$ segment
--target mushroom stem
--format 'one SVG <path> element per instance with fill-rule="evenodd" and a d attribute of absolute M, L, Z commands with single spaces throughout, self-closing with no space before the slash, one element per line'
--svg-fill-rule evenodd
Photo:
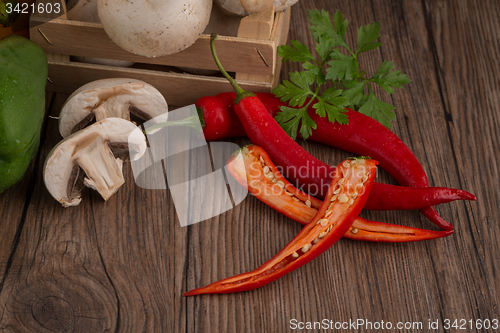
<path fill-rule="evenodd" d="M 122 160 L 116 159 L 106 141 L 100 135 L 91 142 L 86 142 L 82 148 L 77 147 L 75 150 L 76 163 L 83 169 L 86 175 L 84 179 L 84 185 L 98 191 L 104 200 L 108 200 L 120 187 L 125 182 L 122 172 Z"/>

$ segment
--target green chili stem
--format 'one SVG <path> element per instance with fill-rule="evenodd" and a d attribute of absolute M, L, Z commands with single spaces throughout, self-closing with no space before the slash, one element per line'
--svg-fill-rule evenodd
<path fill-rule="evenodd" d="M 246 97 L 255 96 L 253 93 L 243 90 L 229 74 L 225 70 L 222 66 L 217 56 L 215 48 L 215 41 L 218 37 L 217 33 L 212 33 L 210 39 L 210 46 L 213 57 L 216 64 L 219 69 L 225 78 L 229 81 L 236 93 L 236 98 L 233 104 L 238 104 L 242 99 Z"/>

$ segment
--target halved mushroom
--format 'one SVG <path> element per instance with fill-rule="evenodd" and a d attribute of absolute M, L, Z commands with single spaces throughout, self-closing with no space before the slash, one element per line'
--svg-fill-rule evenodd
<path fill-rule="evenodd" d="M 81 87 L 71 94 L 63 106 L 59 118 L 59 130 L 63 138 L 80 130 L 95 120 L 98 121 L 110 117 L 115 117 L 130 120 L 130 113 L 145 121 L 150 120 L 168 111 L 168 106 L 162 94 L 155 88 L 151 85 L 139 80 L 124 78 L 116 78 L 114 79 L 104 79 L 91 82 Z"/>
<path fill-rule="evenodd" d="M 86 186 L 98 191 L 106 201 L 120 188 L 124 181 L 122 170 L 122 164 L 124 159 L 138 160 L 145 152 L 147 147 L 145 137 L 141 130 L 131 122 L 118 118 L 106 118 L 68 137 L 53 148 L 49 154 L 44 166 L 44 180 L 46 187 L 53 197 L 65 207 L 78 205 L 81 200 L 81 190 Z"/>

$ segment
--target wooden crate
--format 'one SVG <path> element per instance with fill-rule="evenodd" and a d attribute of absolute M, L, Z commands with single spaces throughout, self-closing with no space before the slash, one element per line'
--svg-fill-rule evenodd
<path fill-rule="evenodd" d="M 126 77 L 140 79 L 153 85 L 163 94 L 169 104 L 181 106 L 191 104 L 202 96 L 233 90 L 227 80 L 219 76 L 192 75 L 177 71 L 172 67 L 185 67 L 197 69 L 217 69 L 211 54 L 209 44 L 210 35 L 204 34 L 189 48 L 176 54 L 162 57 L 150 58 L 136 55 L 123 50 L 108 38 L 101 24 L 68 20 L 63 12 L 56 17 L 46 14 L 33 14 L 30 20 L 30 38 L 44 49 L 49 58 L 49 77 L 52 83 L 48 85 L 47 90 L 56 92 L 71 93 L 84 84 L 101 78 Z M 220 36 L 216 44 L 219 57 L 226 70 L 234 73 L 237 81 L 246 91 L 268 92 L 278 84 L 281 67 L 281 61 L 277 53 L 277 46 L 287 42 L 290 20 L 290 9 L 284 12 L 275 13 L 271 10 L 263 13 L 251 15 L 241 20 L 236 37 Z M 138 63 L 131 68 L 125 68 L 84 63 L 71 61 L 69 56 L 81 56 L 133 61 Z M 38 3 L 55 3 L 61 0 L 37 0 Z M 65 13 L 65 0 L 61 1 Z"/>

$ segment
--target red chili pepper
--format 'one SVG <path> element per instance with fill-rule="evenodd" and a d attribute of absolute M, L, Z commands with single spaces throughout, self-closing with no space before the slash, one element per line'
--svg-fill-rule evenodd
<path fill-rule="evenodd" d="M 346 160 L 339 164 L 334 175 L 326 197 L 312 221 L 306 225 L 296 237 L 282 249 L 279 253 L 255 270 L 216 282 L 202 288 L 198 288 L 184 293 L 183 296 L 191 296 L 201 294 L 230 293 L 250 290 L 261 287 L 300 267 L 309 262 L 324 252 L 336 242 L 347 232 L 365 204 L 374 179 L 378 162 L 370 159 L 360 158 L 361 159 Z"/>
<path fill-rule="evenodd" d="M 308 112 L 318 125 L 309 139 L 324 143 L 345 150 L 354 149 L 356 154 L 367 155 L 374 153 L 383 156 L 384 146 L 398 146 L 413 155 L 400 139 L 376 121 L 357 112 L 349 111 L 349 125 L 332 124 L 324 117 L 318 117 L 312 109 Z M 431 187 L 413 188 L 376 183 L 364 209 L 373 210 L 398 210 L 423 209 L 423 213 L 433 222 L 445 229 L 452 229 L 451 225 L 444 221 L 431 206 L 457 200 L 476 200 L 475 196 L 463 190 L 451 189 L 443 187 Z M 218 108 L 215 116 L 211 109 L 211 105 L 206 103 L 205 97 L 196 102 L 203 116 L 205 122 L 204 133 L 206 139 L 210 141 L 245 135 L 245 129 L 239 120 L 233 114 L 232 101 L 237 94 L 229 92 L 208 98 L 218 100 Z M 306 187 L 315 186 L 317 190 L 323 185 L 327 185 L 330 179 L 333 168 L 315 159 L 306 152 L 297 157 L 290 157 L 287 149 L 274 149 L 279 152 L 273 156 L 279 166 L 286 168 L 288 166 L 298 170 L 305 170 L 304 162 L 310 166 L 313 177 L 298 180 L 300 184 Z M 266 93 L 255 93 L 272 117 L 278 112 L 280 106 L 286 105 L 272 94 Z M 390 135 L 385 135 L 387 142 L 376 136 L 369 134 L 376 142 L 363 139 L 366 130 L 355 122 L 360 118 L 371 126 L 373 122 L 380 132 L 390 132 Z M 384 165 L 392 162 L 386 157 Z M 221 131 L 220 123 L 225 123 Z M 418 163 L 414 157 L 412 163 Z M 343 128 L 337 132 L 337 127 Z M 393 161 L 394 165 L 400 162 Z M 258 143 L 251 138 L 253 143 Z M 412 164 L 406 161 L 406 165 Z M 295 145 L 293 151 L 297 150 Z M 391 144 L 393 140 L 395 144 Z"/>
<path fill-rule="evenodd" d="M 258 199 L 267 205 L 286 216 L 304 225 L 308 223 L 313 219 L 322 203 L 320 200 L 297 189 L 282 176 L 265 151 L 260 147 L 252 145 L 240 149 L 227 163 L 228 170 L 236 180 Z M 427 240 L 448 236 L 452 234 L 454 230 L 438 231 L 433 231 L 379 222 L 371 221 L 358 217 L 344 236 L 349 239 L 382 242 L 409 242 Z"/>

